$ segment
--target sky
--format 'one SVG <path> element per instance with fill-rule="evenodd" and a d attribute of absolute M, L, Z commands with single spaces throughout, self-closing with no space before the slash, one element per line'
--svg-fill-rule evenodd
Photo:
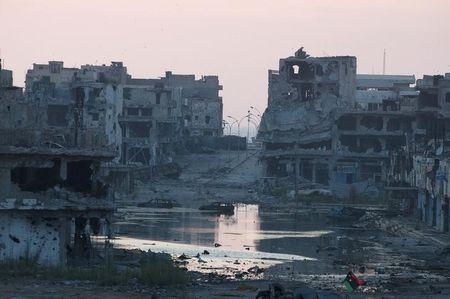
<path fill-rule="evenodd" d="M 442 74 L 450 71 L 450 0 L 444 0 L 187 0 L 0 0 L 0 54 L 6 68 L 14 71 L 15 86 L 23 86 L 26 70 L 32 67 L 32 63 L 45 63 L 50 60 L 62 60 L 67 67 L 78 67 L 83 64 L 108 64 L 112 61 L 123 61 L 132 77 L 155 78 L 162 76 L 169 70 L 179 74 L 218 75 L 223 88 L 224 119 L 228 116 L 242 117 L 252 105 L 262 112 L 267 104 L 267 69 L 278 69 L 278 59 L 292 55 L 302 45 L 311 56 L 354 55 L 358 60 L 358 73 L 382 73 L 383 50 L 386 49 L 386 74 L 415 74 L 418 79 L 424 74 Z"/>

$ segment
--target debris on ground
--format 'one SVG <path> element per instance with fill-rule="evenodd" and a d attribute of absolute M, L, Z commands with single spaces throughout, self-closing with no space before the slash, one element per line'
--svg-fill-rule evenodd
<path fill-rule="evenodd" d="M 186 255 L 184 253 L 177 258 L 180 260 L 185 260 L 192 259 Z"/>

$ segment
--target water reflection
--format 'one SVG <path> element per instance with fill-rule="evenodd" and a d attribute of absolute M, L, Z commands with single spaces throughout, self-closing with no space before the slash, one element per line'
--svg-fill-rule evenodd
<path fill-rule="evenodd" d="M 168 246 L 158 242 L 159 250 L 171 251 L 170 244 L 178 244 L 177 248 L 181 244 L 198 247 L 213 247 L 215 243 L 221 244 L 221 254 L 226 255 L 224 252 L 243 252 L 250 258 L 252 253 L 259 252 L 282 254 L 288 254 L 282 258 L 302 258 L 315 256 L 315 245 L 319 244 L 330 231 L 325 229 L 325 221 L 318 215 L 306 213 L 302 215 L 267 213 L 261 211 L 257 205 L 246 205 L 242 204 L 236 205 L 234 216 L 204 214 L 197 210 L 181 208 L 170 209 L 134 208 L 126 210 L 125 221 L 117 223 L 117 236 L 128 237 L 121 239 L 133 244 L 133 239 L 140 240 L 135 242 L 134 247 L 142 247 L 144 242 L 151 241 L 168 242 Z M 178 250 L 188 250 L 193 249 L 189 247 Z M 199 252 L 198 248 L 192 250 Z"/>

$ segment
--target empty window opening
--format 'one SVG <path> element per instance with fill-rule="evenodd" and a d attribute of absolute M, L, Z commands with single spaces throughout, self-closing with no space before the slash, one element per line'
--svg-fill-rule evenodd
<path fill-rule="evenodd" d="M 430 93 L 426 91 L 421 91 L 419 95 L 418 104 L 419 104 L 419 108 L 430 107 L 439 107 L 438 102 L 438 95 L 435 93 Z"/>
<path fill-rule="evenodd" d="M 382 130 L 383 126 L 383 119 L 380 117 L 366 116 L 361 119 L 361 126 L 363 126 L 369 129 Z"/>
<path fill-rule="evenodd" d="M 291 79 L 302 80 L 310 80 L 314 79 L 314 68 L 308 63 L 304 61 L 300 61 L 302 62 L 296 63 L 291 65 L 290 70 L 290 77 Z"/>
<path fill-rule="evenodd" d="M 316 183 L 327 185 L 329 184 L 329 168 L 328 164 L 319 163 L 317 164 L 316 165 Z"/>
<path fill-rule="evenodd" d="M 143 122 L 133 122 L 128 124 L 128 130 L 130 139 L 131 138 L 143 138 L 150 137 L 150 133 L 151 123 Z"/>
<path fill-rule="evenodd" d="M 355 136 L 343 135 L 339 139 L 342 146 L 347 147 L 348 150 L 353 151 L 357 151 L 357 139 Z"/>
<path fill-rule="evenodd" d="M 209 116 L 205 116 L 205 123 L 208 124 L 210 123 L 211 117 Z"/>
<path fill-rule="evenodd" d="M 339 130 L 356 130 L 356 118 L 352 116 L 342 116 L 338 119 L 337 124 L 337 126 Z"/>
<path fill-rule="evenodd" d="M 127 115 L 132 116 L 137 116 L 139 112 L 139 109 L 137 108 L 128 108 L 127 111 Z"/>
<path fill-rule="evenodd" d="M 401 120 L 392 118 L 388 120 L 387 125 L 387 131 L 396 131 L 400 130 L 400 121 Z"/>
<path fill-rule="evenodd" d="M 22 191 L 27 191 L 34 192 L 45 191 L 55 186 L 60 182 L 58 168 L 56 163 L 53 167 L 49 168 L 20 167 L 15 168 L 11 170 L 11 181 L 19 186 Z"/>
<path fill-rule="evenodd" d="M 93 166 L 92 161 L 86 160 L 70 162 L 67 163 L 67 178 L 64 184 L 66 188 L 71 189 L 76 192 L 89 193 L 92 191 L 92 182 Z"/>
<path fill-rule="evenodd" d="M 301 161 L 300 164 L 301 176 L 305 178 L 305 179 L 312 180 L 313 178 L 313 167 L 310 161 Z"/>
<path fill-rule="evenodd" d="M 380 140 L 379 140 L 376 138 L 361 138 L 360 141 L 360 146 L 361 152 L 371 152 L 369 151 L 377 152 L 381 152 L 382 148 Z"/>
<path fill-rule="evenodd" d="M 128 100 L 131 99 L 131 88 L 123 88 L 123 98 Z"/>

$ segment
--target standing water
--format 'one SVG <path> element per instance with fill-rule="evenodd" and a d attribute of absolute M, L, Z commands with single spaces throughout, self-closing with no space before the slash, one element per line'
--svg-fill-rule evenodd
<path fill-rule="evenodd" d="M 125 215 L 125 220 L 116 223 L 117 230 L 115 244 L 124 248 L 136 248 L 158 252 L 165 252 L 171 254 L 175 258 L 183 254 L 191 257 L 200 255 L 200 258 L 194 258 L 187 267 L 193 270 L 204 270 L 229 268 L 231 263 L 236 269 L 240 264 L 265 266 L 295 260 L 315 260 L 315 244 L 320 244 L 320 239 L 332 232 L 325 229 L 325 223 L 319 214 L 312 214 L 270 213 L 261 211 L 258 205 L 237 204 L 233 215 L 220 215 L 202 212 L 194 209 L 180 208 L 167 209 L 145 208 L 129 208 L 119 211 Z M 317 221 L 310 221 L 313 217 Z"/>

